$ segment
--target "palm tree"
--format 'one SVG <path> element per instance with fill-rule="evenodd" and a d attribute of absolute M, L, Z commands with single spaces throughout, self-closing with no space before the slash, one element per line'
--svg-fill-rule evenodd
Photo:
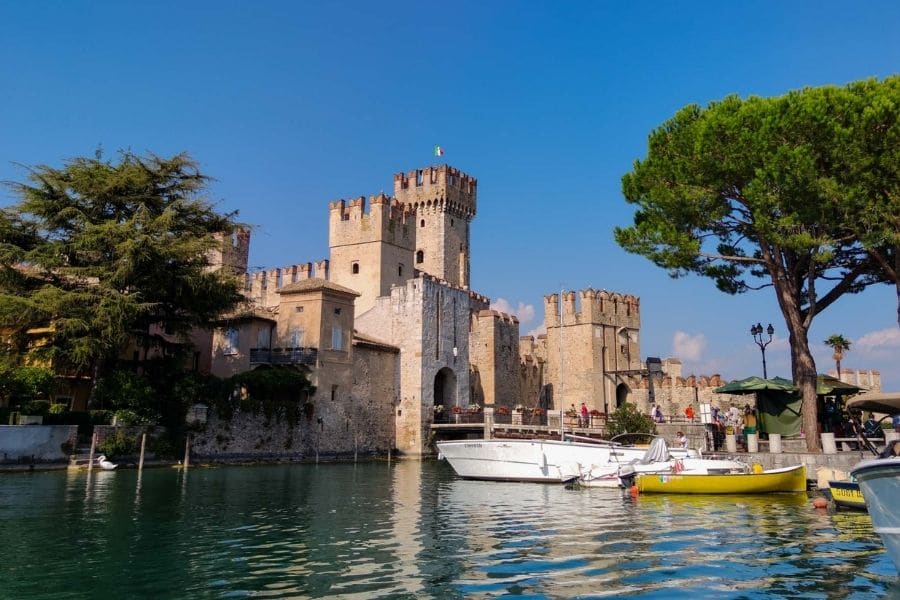
<path fill-rule="evenodd" d="M 833 334 L 823 342 L 834 350 L 833 357 L 836 362 L 837 378 L 840 379 L 841 375 L 841 361 L 843 357 L 843 353 L 850 350 L 851 342 L 839 334 Z"/>

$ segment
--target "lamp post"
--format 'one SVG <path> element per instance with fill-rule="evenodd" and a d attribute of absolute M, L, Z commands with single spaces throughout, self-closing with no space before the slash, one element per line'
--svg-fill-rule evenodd
<path fill-rule="evenodd" d="M 752 326 L 750 331 L 755 343 L 759 346 L 761 350 L 764 379 L 767 379 L 767 375 L 765 355 L 765 349 L 773 339 L 774 329 L 771 322 L 765 330 L 768 335 L 768 340 L 764 340 L 763 336 L 764 330 L 761 324 L 759 323 Z"/>

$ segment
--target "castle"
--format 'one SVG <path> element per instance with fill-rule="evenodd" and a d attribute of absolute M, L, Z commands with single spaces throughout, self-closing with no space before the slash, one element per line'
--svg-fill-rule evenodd
<path fill-rule="evenodd" d="M 656 361 L 657 370 L 640 360 L 640 300 L 636 296 L 592 289 L 551 294 L 544 298 L 546 335 L 520 337 L 517 318 L 491 309 L 489 298 L 470 290 L 470 227 L 477 210 L 477 180 L 446 164 L 394 175 L 393 197 L 382 194 L 329 203 L 329 259 L 247 274 L 250 232 L 238 230 L 212 260 L 216 265 L 246 276 L 247 308 L 227 317 L 206 341 L 197 340 L 199 368 L 222 377 L 255 368 L 290 364 L 307 370 L 317 391 L 306 401 L 315 415 L 296 437 L 287 433 L 283 448 L 306 452 L 388 451 L 391 447 L 414 456 L 428 451 L 430 431 L 436 410 L 478 405 L 539 407 L 556 411 L 584 403 L 592 410 L 607 414 L 628 400 L 647 413 L 652 401 L 675 413 L 694 401 L 717 401 L 710 390 L 721 382 L 718 377 L 682 379 L 678 360 Z"/>

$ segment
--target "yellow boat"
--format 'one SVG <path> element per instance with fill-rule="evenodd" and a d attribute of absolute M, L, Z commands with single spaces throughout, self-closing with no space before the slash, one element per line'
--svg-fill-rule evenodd
<path fill-rule="evenodd" d="M 866 503 L 858 483 L 854 481 L 834 481 L 832 480 L 828 482 L 832 499 L 836 506 L 863 510 L 867 510 Z"/>
<path fill-rule="evenodd" d="M 635 485 L 640 493 L 709 494 L 750 494 L 784 492 L 806 492 L 806 468 L 803 464 L 789 467 L 753 473 L 707 474 L 638 474 L 635 479 Z"/>

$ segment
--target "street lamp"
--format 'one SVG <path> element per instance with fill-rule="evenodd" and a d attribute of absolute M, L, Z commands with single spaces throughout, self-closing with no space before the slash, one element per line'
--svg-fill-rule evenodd
<path fill-rule="evenodd" d="M 750 331 L 755 343 L 760 347 L 762 355 L 762 360 L 764 379 L 767 379 L 767 375 L 765 355 L 765 349 L 773 339 L 774 329 L 771 322 L 765 330 L 768 335 L 768 340 L 763 340 L 763 334 L 764 330 L 761 324 L 757 323 L 756 325 L 752 326 Z"/>

